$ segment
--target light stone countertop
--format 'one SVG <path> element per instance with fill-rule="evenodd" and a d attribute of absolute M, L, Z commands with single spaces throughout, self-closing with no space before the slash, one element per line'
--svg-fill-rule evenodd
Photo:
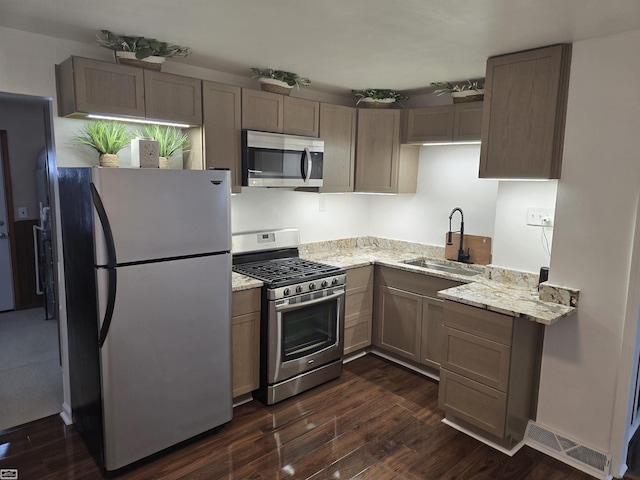
<path fill-rule="evenodd" d="M 262 287 L 263 283 L 262 281 L 236 273 L 237 272 L 232 272 L 232 290 L 233 292 L 245 290 Z"/>
<path fill-rule="evenodd" d="M 563 298 L 564 305 L 555 301 L 540 301 L 537 285 L 537 274 L 506 269 L 492 266 L 466 265 L 483 273 L 472 276 L 454 274 L 406 264 L 404 261 L 422 258 L 444 261 L 444 248 L 398 241 L 366 237 L 300 245 L 300 257 L 333 266 L 349 269 L 376 264 L 411 272 L 457 281 L 464 285 L 440 291 L 438 297 L 480 308 L 526 319 L 547 325 L 552 324 L 576 311 L 578 291 L 566 289 L 567 293 Z M 233 272 L 233 291 L 259 287 L 263 283 Z M 458 262 L 447 262 L 454 265 Z"/>

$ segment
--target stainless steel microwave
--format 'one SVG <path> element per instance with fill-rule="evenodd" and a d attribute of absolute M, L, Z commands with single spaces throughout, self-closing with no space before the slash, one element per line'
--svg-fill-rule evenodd
<path fill-rule="evenodd" d="M 323 163 L 324 141 L 318 138 L 244 130 L 242 130 L 242 158 L 243 186 L 276 187 L 319 187 L 323 185 Z"/>

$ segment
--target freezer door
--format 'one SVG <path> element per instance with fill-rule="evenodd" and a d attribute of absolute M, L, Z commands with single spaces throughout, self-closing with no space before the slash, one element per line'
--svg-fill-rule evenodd
<path fill-rule="evenodd" d="M 229 171 L 203 171 L 154 169 L 145 168 L 135 169 L 102 168 L 96 167 L 92 169 L 92 182 L 97 193 L 94 197 L 94 209 L 96 265 L 108 265 L 108 252 L 111 235 L 116 258 L 111 260 L 118 264 L 170 258 L 216 252 L 230 251 L 230 201 Z"/>
<path fill-rule="evenodd" d="M 105 468 L 110 471 L 115 470 L 231 420 L 232 415 L 231 370 L 231 254 L 217 255 L 127 266 L 117 268 L 117 286 L 111 326 L 101 351 L 101 368 L 104 424 Z M 98 277 L 99 312 L 102 317 L 106 308 L 105 269 L 96 269 Z"/>

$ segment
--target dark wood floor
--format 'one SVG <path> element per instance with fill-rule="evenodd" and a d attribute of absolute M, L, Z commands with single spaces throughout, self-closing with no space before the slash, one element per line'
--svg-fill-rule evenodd
<path fill-rule="evenodd" d="M 278 479 L 348 480 L 487 479 L 590 480 L 594 478 L 525 446 L 511 458 L 441 423 L 442 414 L 437 408 L 437 383 L 372 355 L 368 355 L 347 364 L 341 378 L 268 408 L 256 401 L 235 408 L 233 421 L 219 432 L 172 452 L 119 477 L 138 480 L 161 479 L 184 480 L 239 479 L 267 480 Z M 19 480 L 98 479 L 102 476 L 72 426 L 65 426 L 57 415 L 0 433 L 0 468 L 18 468 Z"/>

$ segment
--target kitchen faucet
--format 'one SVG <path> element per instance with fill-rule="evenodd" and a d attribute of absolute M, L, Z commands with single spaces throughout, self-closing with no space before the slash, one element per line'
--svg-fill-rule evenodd
<path fill-rule="evenodd" d="M 462 262 L 466 262 L 470 257 L 469 250 L 465 253 L 463 248 L 464 236 L 464 218 L 462 209 L 459 207 L 455 207 L 451 212 L 449 216 L 449 230 L 447 236 L 447 245 L 453 245 L 452 238 L 453 234 L 451 224 L 452 218 L 455 212 L 458 211 L 461 217 L 460 228 L 459 232 L 460 234 L 460 241 L 458 253 L 457 261 Z"/>

